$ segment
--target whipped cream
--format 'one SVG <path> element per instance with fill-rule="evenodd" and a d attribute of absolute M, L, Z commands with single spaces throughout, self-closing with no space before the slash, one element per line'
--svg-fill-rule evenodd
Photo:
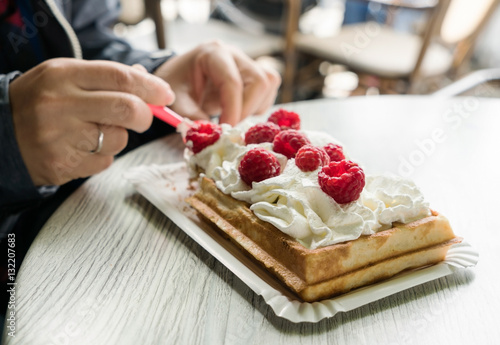
<path fill-rule="evenodd" d="M 204 171 L 204 174 L 210 178 L 213 178 L 212 174 L 215 168 L 221 166 L 224 161 L 232 161 L 242 152 L 246 150 L 241 128 L 234 128 L 227 124 L 221 124 L 222 133 L 219 139 L 213 144 L 203 149 L 195 155 L 188 148 L 184 152 L 184 157 L 188 165 L 191 177 L 196 177 L 198 174 L 198 167 Z"/>
<path fill-rule="evenodd" d="M 376 214 L 378 221 L 382 228 L 387 228 L 391 226 L 393 222 L 398 222 L 407 223 L 431 215 L 429 205 L 425 200 L 419 188 L 410 180 L 395 176 L 383 175 L 377 176 L 367 176 L 365 179 L 365 187 L 360 197 L 361 201 Z"/>
<path fill-rule="evenodd" d="M 362 235 L 368 235 L 391 227 L 393 222 L 408 222 L 430 215 L 430 209 L 422 194 L 412 181 L 395 176 L 384 175 L 374 176 L 366 176 L 366 185 L 358 200 L 347 204 L 340 204 L 321 190 L 318 181 L 318 169 L 311 172 L 303 172 L 295 165 L 295 161 L 272 151 L 272 143 L 253 144 L 246 146 L 243 139 L 245 131 L 241 128 L 222 125 L 222 135 L 218 141 L 195 155 L 189 151 L 185 154 L 190 170 L 196 174 L 197 167 L 201 168 L 206 176 L 214 180 L 218 189 L 236 199 L 250 203 L 250 208 L 259 219 L 270 223 L 285 233 L 296 239 L 308 248 L 312 249 L 355 239 Z M 281 165 L 281 174 L 260 182 L 254 182 L 252 188 L 242 181 L 238 172 L 239 163 L 246 152 L 251 149 L 260 146 L 274 153 Z M 324 133 L 304 131 L 313 145 L 323 146 L 331 142 L 340 143 Z"/>

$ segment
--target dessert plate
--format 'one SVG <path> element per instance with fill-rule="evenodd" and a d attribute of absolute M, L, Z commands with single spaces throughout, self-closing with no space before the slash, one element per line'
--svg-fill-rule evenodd
<path fill-rule="evenodd" d="M 453 273 L 460 269 L 475 266 L 478 260 L 478 253 L 466 242 L 454 245 L 450 248 L 445 261 L 435 265 L 402 273 L 388 280 L 355 290 L 346 294 L 330 299 L 312 303 L 302 302 L 284 287 L 279 281 L 241 252 L 228 240 L 220 235 L 219 231 L 212 225 L 199 219 L 196 213 L 184 200 L 196 191 L 189 182 L 189 176 L 185 163 L 181 162 L 176 164 L 141 166 L 132 168 L 123 175 L 137 190 L 188 235 L 230 270 L 250 288 L 257 294 L 262 296 L 267 304 L 272 308 L 276 315 L 295 323 L 304 322 L 317 322 L 325 318 L 331 317 L 340 312 L 348 311 L 406 289 Z"/>

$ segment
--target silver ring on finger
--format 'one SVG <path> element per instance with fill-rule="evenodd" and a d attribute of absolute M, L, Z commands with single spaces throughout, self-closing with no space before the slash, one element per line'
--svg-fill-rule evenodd
<path fill-rule="evenodd" d="M 102 150 L 104 138 L 104 134 L 99 125 L 98 126 L 98 130 L 99 132 L 97 145 L 95 149 L 90 151 L 91 154 L 96 154 L 100 152 Z"/>

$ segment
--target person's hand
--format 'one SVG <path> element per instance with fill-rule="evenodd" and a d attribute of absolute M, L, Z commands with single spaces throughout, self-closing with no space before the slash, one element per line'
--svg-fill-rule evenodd
<path fill-rule="evenodd" d="M 274 102 L 281 79 L 278 73 L 271 69 L 263 67 L 234 47 L 218 42 L 209 42 L 201 45 L 187 53 L 170 59 L 157 69 L 156 74 L 168 82 L 176 94 L 176 100 L 171 108 L 177 112 L 192 119 L 207 119 L 212 115 L 220 115 L 220 121 L 234 125 L 249 115 L 260 114 L 267 110 Z"/>
<path fill-rule="evenodd" d="M 11 82 L 9 90 L 15 133 L 20 151 L 28 171 L 35 185 L 60 185 L 73 179 L 90 176 L 103 170 L 111 164 L 114 156 L 126 146 L 128 139 L 127 128 L 141 133 L 149 128 L 152 122 L 152 115 L 146 103 L 160 105 L 171 104 L 175 98 L 167 82 L 140 69 L 113 62 L 99 61 L 90 62 L 72 59 L 51 59 L 35 67 Z M 103 134 L 102 147 L 99 152 L 91 153 L 97 149 L 100 130 Z"/>

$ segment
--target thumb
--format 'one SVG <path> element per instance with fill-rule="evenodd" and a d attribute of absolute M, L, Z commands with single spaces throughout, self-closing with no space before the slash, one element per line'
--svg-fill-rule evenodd
<path fill-rule="evenodd" d="M 169 87 L 168 91 L 168 95 L 167 99 L 169 100 L 167 104 L 157 104 L 160 105 L 172 105 L 175 100 L 175 96 L 176 96 L 172 89 Z M 143 65 L 139 64 L 135 64 L 131 66 L 134 69 L 146 74 L 150 74 L 149 73 L 145 67 Z M 159 78 L 160 77 L 154 76 L 157 78 Z"/>
<path fill-rule="evenodd" d="M 179 94 L 175 102 L 171 107 L 175 111 L 181 115 L 188 118 L 192 120 L 209 120 L 210 116 L 191 98 L 188 96 L 183 94 Z"/>

